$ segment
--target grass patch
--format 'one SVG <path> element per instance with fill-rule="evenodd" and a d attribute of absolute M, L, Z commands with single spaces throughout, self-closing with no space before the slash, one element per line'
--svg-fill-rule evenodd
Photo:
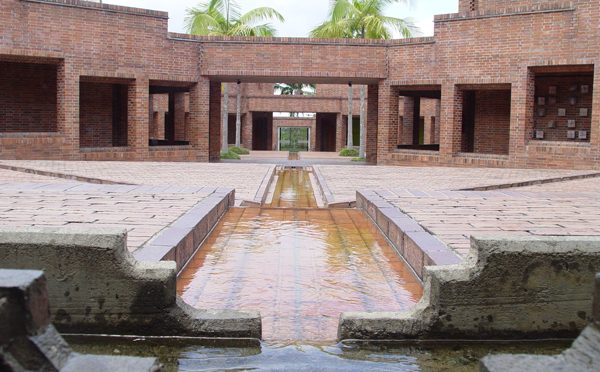
<path fill-rule="evenodd" d="M 358 150 L 349 148 L 344 148 L 346 149 L 341 150 L 339 154 L 340 156 L 347 157 L 358 157 L 359 155 L 359 154 Z"/>
<path fill-rule="evenodd" d="M 239 155 L 247 155 L 251 152 L 247 149 L 242 147 L 231 147 L 228 152 L 232 152 Z"/>
<path fill-rule="evenodd" d="M 354 162 L 366 162 L 366 159 L 364 158 L 356 157 L 351 160 Z"/>
<path fill-rule="evenodd" d="M 221 159 L 238 160 L 240 160 L 241 159 L 239 155 L 234 152 L 230 151 L 228 152 L 222 152 L 221 155 Z"/>

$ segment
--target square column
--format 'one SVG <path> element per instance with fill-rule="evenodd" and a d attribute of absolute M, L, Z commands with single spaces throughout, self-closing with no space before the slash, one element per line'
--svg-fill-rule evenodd
<path fill-rule="evenodd" d="M 379 155 L 379 142 L 378 134 L 380 122 L 379 113 L 380 85 L 368 85 L 367 98 L 367 115 L 365 126 L 366 133 L 365 152 L 366 160 L 371 163 L 376 163 L 380 162 Z M 396 97 L 396 125 L 397 127 L 398 113 L 398 97 Z"/>
<path fill-rule="evenodd" d="M 449 82 L 442 85 L 440 120 L 440 156 L 445 161 L 450 161 L 454 154 L 460 152 L 461 146 L 462 136 L 461 132 L 462 128 L 462 117 L 463 95 L 461 90 L 457 89 L 453 83 Z"/>
<path fill-rule="evenodd" d="M 343 114 L 339 113 L 336 116 L 336 152 L 340 153 L 339 152 L 346 147 L 346 139 L 347 123 L 344 122 L 343 118 Z"/>
<path fill-rule="evenodd" d="M 253 119 L 252 112 L 248 111 L 245 115 L 242 116 L 242 130 L 241 128 L 242 136 L 242 146 L 247 149 L 252 150 L 253 142 L 252 133 L 253 135 Z"/>
<path fill-rule="evenodd" d="M 534 122 L 535 79 L 535 75 L 531 70 L 523 71 L 523 78 L 511 85 L 511 109 L 509 143 L 509 155 L 512 161 L 517 161 L 526 157 L 526 146 L 533 132 Z"/>
<path fill-rule="evenodd" d="M 134 151 L 136 160 L 144 160 L 148 158 L 149 144 L 149 81 L 147 77 L 137 77 L 135 81 L 128 86 L 128 110 L 127 139 L 128 147 Z"/>
<path fill-rule="evenodd" d="M 209 119 L 210 107 L 209 103 L 210 95 L 210 81 L 207 79 L 202 79 L 190 89 L 190 107 L 189 109 L 190 115 L 188 137 L 187 139 L 192 147 L 196 150 L 196 157 L 197 161 L 208 162 L 209 158 Z"/>
<path fill-rule="evenodd" d="M 388 160 L 390 153 L 396 149 L 398 136 L 399 108 L 399 90 L 395 87 L 389 86 L 385 81 L 379 84 L 377 93 L 372 101 L 371 96 L 371 92 L 375 86 L 369 86 L 368 120 L 370 123 L 373 117 L 377 117 L 377 121 L 375 124 L 369 123 L 367 133 L 367 144 L 371 143 L 369 133 L 376 135 L 377 155 L 377 163 L 384 163 Z M 375 103 L 375 98 L 378 101 L 377 106 L 373 106 Z"/>
<path fill-rule="evenodd" d="M 216 161 L 220 160 L 221 140 L 222 142 L 221 133 L 221 83 L 210 81 L 209 106 L 209 161 Z"/>
<path fill-rule="evenodd" d="M 80 94 L 79 89 L 79 77 L 73 70 L 73 66 L 64 61 L 57 66 L 57 128 L 59 132 L 65 136 L 65 142 L 61 150 L 66 159 L 79 159 L 79 138 L 80 134 L 79 105 L 79 98 Z"/>

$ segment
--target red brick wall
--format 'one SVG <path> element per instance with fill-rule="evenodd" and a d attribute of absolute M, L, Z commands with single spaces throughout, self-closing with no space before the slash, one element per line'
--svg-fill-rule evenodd
<path fill-rule="evenodd" d="M 113 85 L 104 83 L 80 83 L 80 147 L 108 147 L 112 146 L 112 130 L 113 120 L 112 101 Z"/>
<path fill-rule="evenodd" d="M 0 62 L 0 132 L 52 132 L 57 131 L 56 88 L 56 65 Z"/>
<path fill-rule="evenodd" d="M 497 91 L 493 90 L 476 91 L 475 96 L 476 103 L 475 112 L 475 126 L 474 149 L 474 153 L 495 154 L 508 154 L 509 146 L 510 122 L 510 114 L 511 96 L 510 91 Z"/>

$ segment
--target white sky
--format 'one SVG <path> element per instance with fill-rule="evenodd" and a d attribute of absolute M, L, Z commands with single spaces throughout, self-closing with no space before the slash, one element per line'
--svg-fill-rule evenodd
<path fill-rule="evenodd" d="M 285 24 L 274 23 L 277 30 L 277 36 L 288 37 L 306 37 L 310 30 L 327 18 L 330 0 L 237 0 L 244 11 L 261 6 L 270 6 L 281 12 L 285 19 Z M 413 0 L 411 6 L 396 4 L 391 6 L 386 10 L 385 15 L 403 18 L 411 18 L 414 24 L 420 28 L 420 36 L 433 36 L 433 15 L 438 14 L 454 13 L 458 11 L 458 0 Z M 186 9 L 198 5 L 206 0 L 103 0 L 104 3 L 166 11 L 169 11 L 169 31 L 184 33 L 184 21 Z"/>

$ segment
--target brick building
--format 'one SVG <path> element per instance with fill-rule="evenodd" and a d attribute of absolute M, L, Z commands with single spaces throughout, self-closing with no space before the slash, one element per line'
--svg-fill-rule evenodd
<path fill-rule="evenodd" d="M 475 166 L 596 168 L 600 154 L 600 94 L 596 94 L 597 63 L 600 59 L 600 4 L 597 0 L 459 0 L 459 13 L 435 16 L 435 37 L 394 40 L 320 40 L 296 38 L 216 38 L 167 33 L 167 13 L 73 0 L 3 0 L 0 4 L 0 158 L 38 159 L 149 160 L 207 161 L 219 158 L 221 124 L 221 82 L 232 83 L 229 113 L 235 114 L 236 81 L 242 81 L 244 107 L 242 139 L 249 148 L 275 148 L 277 127 L 311 127 L 311 149 L 329 151 L 344 146 L 346 84 L 368 85 L 367 124 L 367 153 L 369 160 L 381 164 L 414 164 Z M 317 83 L 316 97 L 273 97 L 273 84 L 280 82 Z M 273 119 L 272 112 L 316 112 L 315 120 Z M 358 115 L 358 98 L 354 110 Z"/>

